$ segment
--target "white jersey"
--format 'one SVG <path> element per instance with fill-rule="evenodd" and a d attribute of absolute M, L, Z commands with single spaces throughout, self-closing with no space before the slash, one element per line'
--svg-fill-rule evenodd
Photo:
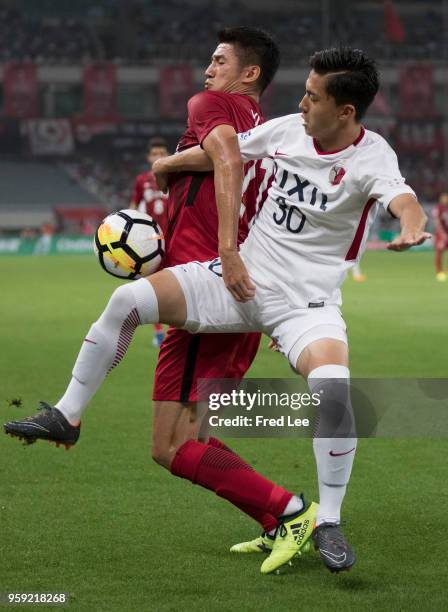
<path fill-rule="evenodd" d="M 239 147 L 244 161 L 269 157 L 275 161 L 275 174 L 266 202 L 241 249 L 241 253 L 251 278 L 257 284 L 279 289 L 285 296 L 290 306 L 297 308 L 312 307 L 341 303 L 340 288 L 348 269 L 359 260 L 365 248 L 368 231 L 376 215 L 379 203 L 386 208 L 394 197 L 401 194 L 415 194 L 400 174 L 396 154 L 380 135 L 362 128 L 359 138 L 350 146 L 342 150 L 331 152 L 321 152 L 314 139 L 305 133 L 300 113 L 271 120 L 247 132 L 239 134 Z"/>

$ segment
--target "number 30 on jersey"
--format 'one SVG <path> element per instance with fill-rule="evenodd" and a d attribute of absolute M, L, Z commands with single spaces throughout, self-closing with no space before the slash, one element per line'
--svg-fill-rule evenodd
<path fill-rule="evenodd" d="M 276 198 L 276 203 L 278 204 L 280 211 L 274 212 L 273 217 L 274 222 L 278 225 L 285 224 L 286 229 L 290 232 L 298 235 L 302 230 L 306 221 L 306 216 L 296 205 L 288 205 L 284 197 L 280 196 Z"/>

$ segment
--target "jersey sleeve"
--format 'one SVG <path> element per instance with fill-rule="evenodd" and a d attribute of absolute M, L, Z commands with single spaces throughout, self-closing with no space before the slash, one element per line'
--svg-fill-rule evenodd
<path fill-rule="evenodd" d="M 141 201 L 143 199 L 143 195 L 142 184 L 138 176 L 135 181 L 134 188 L 132 196 L 132 201 L 136 204 L 138 205 Z"/>
<path fill-rule="evenodd" d="M 231 106 L 224 96 L 220 96 L 213 92 L 202 92 L 192 97 L 188 103 L 188 121 L 189 127 L 195 134 L 200 145 L 209 133 L 216 127 L 220 125 L 227 125 L 234 126 L 234 121 Z"/>
<path fill-rule="evenodd" d="M 240 151 L 243 161 L 255 160 L 267 157 L 275 157 L 276 150 L 280 147 L 287 129 L 289 121 L 285 121 L 286 119 L 290 120 L 290 116 L 273 119 L 248 131 L 238 134 L 238 138 Z"/>
<path fill-rule="evenodd" d="M 140 175 L 135 179 L 134 190 L 132 193 L 132 200 L 138 206 L 143 199 L 143 181 L 140 180 Z"/>
<path fill-rule="evenodd" d="M 387 210 L 390 203 L 396 196 L 404 194 L 416 195 L 414 191 L 406 182 L 400 171 L 396 154 L 390 146 L 384 141 L 381 146 L 375 147 L 375 152 L 369 158 L 365 160 L 363 165 L 366 170 L 361 179 L 361 190 L 366 193 L 367 199 L 374 198 Z"/>

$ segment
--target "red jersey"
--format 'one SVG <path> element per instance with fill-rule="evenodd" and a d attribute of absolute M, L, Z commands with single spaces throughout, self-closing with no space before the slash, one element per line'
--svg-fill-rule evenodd
<path fill-rule="evenodd" d="M 439 203 L 433 210 L 434 219 L 439 221 L 444 231 L 448 234 L 448 206 L 442 205 L 444 204 Z"/>
<path fill-rule="evenodd" d="M 151 216 L 159 225 L 163 232 L 166 232 L 168 217 L 168 196 L 159 190 L 153 173 L 149 171 L 137 176 L 135 182 L 134 189 L 132 197 L 132 201 L 136 203 L 138 210 Z"/>
<path fill-rule="evenodd" d="M 196 260 L 205 261 L 215 258 L 218 253 L 218 216 L 215 196 L 213 171 L 206 173 L 181 173 L 172 175 L 169 187 L 169 212 L 168 229 L 166 233 L 166 253 L 165 266 L 171 266 Z M 259 104 L 252 98 L 242 94 L 205 91 L 192 97 L 188 103 L 188 118 L 187 129 L 178 143 L 178 151 L 200 144 L 213 129 L 220 125 L 231 125 L 237 133 L 247 131 L 263 122 L 264 118 Z M 251 223 L 265 200 L 272 172 L 272 166 L 269 160 L 247 162 L 244 167 L 243 195 L 240 212 L 238 244 L 246 238 Z"/>

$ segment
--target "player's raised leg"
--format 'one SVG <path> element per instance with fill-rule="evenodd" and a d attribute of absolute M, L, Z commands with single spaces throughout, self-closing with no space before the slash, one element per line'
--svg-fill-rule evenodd
<path fill-rule="evenodd" d="M 338 339 L 324 338 L 310 343 L 303 351 L 298 360 L 297 369 L 307 379 L 311 392 L 318 392 L 320 396 L 318 423 L 314 435 L 313 445 L 317 468 L 320 499 L 313 539 L 323 561 L 330 571 L 340 571 L 349 569 L 355 563 L 355 554 L 340 530 L 340 514 L 351 472 L 357 444 L 355 425 L 350 396 L 348 360 L 348 349 L 346 344 Z"/>
<path fill-rule="evenodd" d="M 83 411 L 102 383 L 107 374 L 120 363 L 128 348 L 136 328 L 140 325 L 161 322 L 181 327 L 186 319 L 186 303 L 183 291 L 174 274 L 168 270 L 164 270 L 147 278 L 122 285 L 114 291 L 105 309 L 99 318 L 90 328 L 83 342 L 72 372 L 72 378 L 63 396 L 53 407 L 45 404 L 43 409 L 36 415 L 23 420 L 6 423 L 4 427 L 6 433 L 19 437 L 30 443 L 34 442 L 38 439 L 44 439 L 70 446 L 77 442 L 79 435 L 80 421 Z"/>

